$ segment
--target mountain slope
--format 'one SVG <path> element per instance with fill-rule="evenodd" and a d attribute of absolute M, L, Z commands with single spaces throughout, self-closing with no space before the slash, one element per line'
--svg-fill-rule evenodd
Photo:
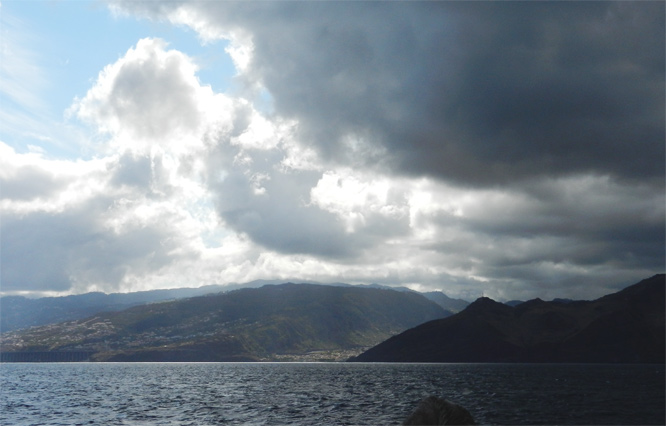
<path fill-rule="evenodd" d="M 446 315 L 442 308 L 418 294 L 386 290 L 302 284 L 284 284 L 237 290 L 227 293 L 133 307 L 121 312 L 106 312 L 87 319 L 2 334 L 2 351 L 91 351 L 95 360 L 136 361 L 209 361 L 274 359 L 286 355 L 301 355 L 314 351 L 348 351 L 371 346 L 410 327 Z"/>
<path fill-rule="evenodd" d="M 452 314 L 458 313 L 466 308 L 470 303 L 466 301 L 461 299 L 456 299 L 448 297 L 447 295 L 440 291 L 434 291 L 430 292 L 421 293 L 427 298 L 433 301 Z"/>
<path fill-rule="evenodd" d="M 203 295 L 222 291 L 225 287 L 214 285 L 197 288 L 189 288 L 154 290 L 129 293 L 118 293 L 108 294 L 97 292 L 68 296 L 31 299 L 21 296 L 6 296 L 0 297 L 0 333 L 31 327 L 85 318 L 102 311 L 119 311 L 134 306 L 156 302 Z"/>
<path fill-rule="evenodd" d="M 593 301 L 562 302 L 545 302 L 537 298 L 513 307 L 482 297 L 458 314 L 447 318 L 428 322 L 393 337 L 353 359 L 355 361 L 378 362 L 612 362 L 663 363 L 665 342 L 664 291 L 665 275 L 656 275 L 621 291 Z"/>
<path fill-rule="evenodd" d="M 99 292 L 57 297 L 46 297 L 33 299 L 20 296 L 0 296 L 0 333 L 23 329 L 25 328 L 81 319 L 89 317 L 101 312 L 112 311 L 120 311 L 135 306 L 146 304 L 199 296 L 247 288 L 256 288 L 266 285 L 281 284 L 285 281 L 271 280 L 257 280 L 240 284 L 210 285 L 194 288 L 183 288 L 154 290 L 126 293 L 117 293 L 107 294 Z M 450 298 L 441 292 L 421 293 L 444 308 L 447 313 L 443 316 L 448 316 L 458 312 L 470 303 L 463 300 Z M 396 288 L 374 284 L 372 285 L 356 285 L 355 287 L 383 289 L 412 292 L 414 291 L 404 287 Z M 353 285 L 341 283 L 333 283 L 328 285 L 342 287 L 354 287 Z M 307 281 L 308 284 L 327 285 L 320 283 Z"/>
<path fill-rule="evenodd" d="M 449 316 L 461 311 L 470 304 L 469 302 L 464 300 L 451 298 L 441 291 L 419 292 L 406 287 L 392 287 L 378 284 L 363 285 L 358 285 L 358 287 L 384 289 L 388 289 L 405 292 L 409 292 L 421 294 L 441 306 L 446 312 L 446 316 Z M 337 285 L 349 286 L 349 284 L 334 284 Z"/>

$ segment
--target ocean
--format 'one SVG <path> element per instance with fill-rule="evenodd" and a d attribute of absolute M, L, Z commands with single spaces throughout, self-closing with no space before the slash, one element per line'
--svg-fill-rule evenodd
<path fill-rule="evenodd" d="M 410 414 L 420 400 L 430 395 L 439 396 L 464 406 L 479 424 L 521 425 L 532 424 L 605 424 L 626 425 L 665 424 L 665 365 L 499 364 L 385 364 L 341 363 L 4 363 L 0 365 L 0 425 L 398 425 Z"/>

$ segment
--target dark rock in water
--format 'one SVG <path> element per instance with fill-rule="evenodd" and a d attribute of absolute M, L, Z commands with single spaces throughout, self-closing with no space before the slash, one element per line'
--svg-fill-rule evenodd
<path fill-rule="evenodd" d="M 466 409 L 458 405 L 434 396 L 431 396 L 421 401 L 419 405 L 413 413 L 404 421 L 403 425 L 475 425 L 474 419 Z"/>

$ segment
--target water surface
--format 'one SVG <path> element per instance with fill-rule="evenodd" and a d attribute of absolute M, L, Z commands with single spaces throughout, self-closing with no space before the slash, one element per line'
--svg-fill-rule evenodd
<path fill-rule="evenodd" d="M 664 424 L 664 365 L 466 364 L 248 363 L 80 363 L 40 364 L 0 364 L 0 425 L 65 425 L 82 424 L 117 425 L 320 425 L 324 424 L 351 425 L 400 424 L 423 398 L 429 395 L 441 396 L 466 407 L 481 424 Z"/>

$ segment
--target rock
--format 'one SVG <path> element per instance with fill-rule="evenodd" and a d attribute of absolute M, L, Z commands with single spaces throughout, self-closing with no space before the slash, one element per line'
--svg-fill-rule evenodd
<path fill-rule="evenodd" d="M 403 425 L 475 425 L 474 419 L 466 409 L 456 404 L 435 396 L 430 396 L 421 401 L 419 405 L 411 415 L 404 421 Z"/>

